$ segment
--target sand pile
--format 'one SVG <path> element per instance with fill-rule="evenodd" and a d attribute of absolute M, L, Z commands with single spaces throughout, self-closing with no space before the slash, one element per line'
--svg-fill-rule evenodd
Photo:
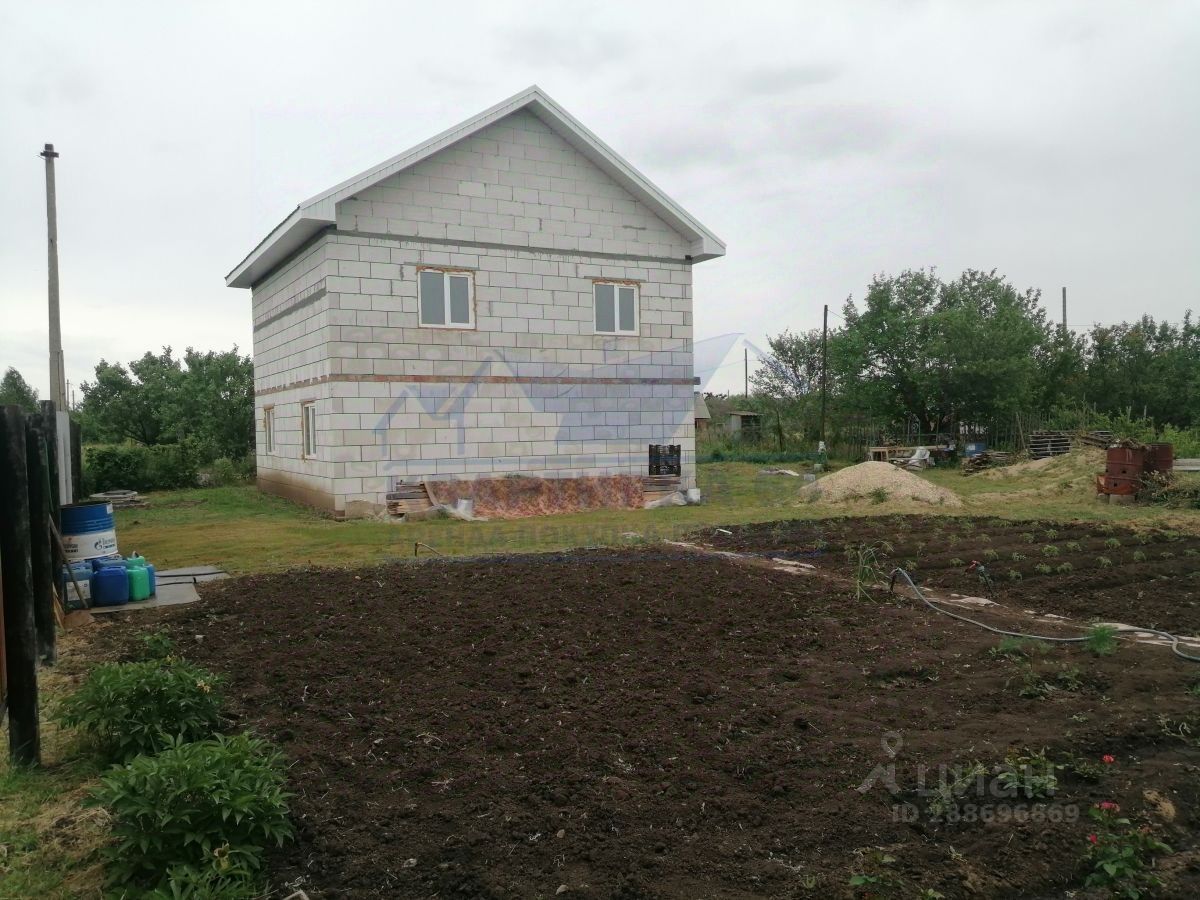
<path fill-rule="evenodd" d="M 808 501 L 837 502 L 860 499 L 904 501 L 908 500 L 940 506 L 962 506 L 962 501 L 955 493 L 925 480 L 917 475 L 889 463 L 879 462 L 865 462 L 832 473 L 803 488 L 800 492 L 801 499 Z"/>

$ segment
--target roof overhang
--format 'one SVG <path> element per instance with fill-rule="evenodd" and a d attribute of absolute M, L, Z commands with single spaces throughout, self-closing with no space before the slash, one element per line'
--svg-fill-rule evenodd
<path fill-rule="evenodd" d="M 517 111 L 527 109 L 689 241 L 691 261 L 697 262 L 725 255 L 725 244 L 677 204 L 641 173 L 537 87 L 533 86 L 466 121 L 397 156 L 303 202 L 282 222 L 236 267 L 226 277 L 227 286 L 240 288 L 251 287 L 321 231 L 335 224 L 337 204 L 397 173 L 407 169 Z"/>

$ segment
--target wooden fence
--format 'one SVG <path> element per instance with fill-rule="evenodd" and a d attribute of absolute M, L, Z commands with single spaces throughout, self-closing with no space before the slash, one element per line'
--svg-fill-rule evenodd
<path fill-rule="evenodd" d="M 53 403 L 44 402 L 39 413 L 25 415 L 17 405 L 0 408 L 0 634 L 0 670 L 3 674 L 0 702 L 9 719 L 10 758 L 17 764 L 37 764 L 40 760 L 37 671 L 39 665 L 52 665 L 57 659 L 56 633 L 62 611 L 58 603 L 55 585 L 64 560 L 56 537 L 61 529 L 57 442 L 57 419 Z"/>

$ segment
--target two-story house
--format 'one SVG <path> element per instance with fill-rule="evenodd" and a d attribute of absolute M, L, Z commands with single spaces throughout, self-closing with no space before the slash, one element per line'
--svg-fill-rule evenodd
<path fill-rule="evenodd" d="M 514 474 L 559 478 L 646 473 L 649 444 L 680 446 L 682 488 L 695 486 L 692 330 L 692 265 L 725 254 L 723 243 L 536 86 L 439 135 L 298 205 L 227 277 L 228 286 L 252 289 L 259 487 L 349 516 L 379 510 L 396 483 L 429 480 L 494 478 Z"/>

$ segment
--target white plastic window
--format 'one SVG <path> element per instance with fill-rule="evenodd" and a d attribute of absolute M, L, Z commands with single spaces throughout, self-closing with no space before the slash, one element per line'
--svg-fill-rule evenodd
<path fill-rule="evenodd" d="M 638 291 L 635 285 L 607 282 L 596 282 L 594 286 L 594 323 L 596 333 L 635 335 L 639 333 L 639 314 Z"/>
<path fill-rule="evenodd" d="M 418 272 L 418 290 L 419 324 L 424 327 L 474 328 L 473 278 L 471 273 L 423 269 Z"/>

